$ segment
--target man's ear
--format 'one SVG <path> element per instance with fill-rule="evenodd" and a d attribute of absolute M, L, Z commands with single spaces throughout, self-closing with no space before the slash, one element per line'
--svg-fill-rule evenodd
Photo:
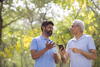
<path fill-rule="evenodd" d="M 42 29 L 42 31 L 46 28 L 43 26 Z"/>

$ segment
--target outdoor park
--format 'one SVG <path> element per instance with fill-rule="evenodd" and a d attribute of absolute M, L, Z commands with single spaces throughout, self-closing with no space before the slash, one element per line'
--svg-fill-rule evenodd
<path fill-rule="evenodd" d="M 34 62 L 35 62 L 31 57 L 30 48 L 30 44 L 33 38 L 39 36 L 41 33 L 41 25 L 44 20 L 49 20 L 53 21 L 54 25 L 54 29 L 53 34 L 50 38 L 52 40 L 57 44 L 62 44 L 65 46 L 67 46 L 68 41 L 73 37 L 70 32 L 69 28 L 71 27 L 71 23 L 76 19 L 80 19 L 80 20 L 84 21 L 85 25 L 85 29 L 84 33 L 85 33 L 92 36 L 94 40 L 97 52 L 97 58 L 91 63 L 93 63 L 93 67 L 100 67 L 100 0 L 0 0 L 0 67 L 33 67 Z M 69 67 L 69 65 L 70 61 L 69 61 L 62 67 Z M 60 67 L 58 63 L 56 67 Z"/>

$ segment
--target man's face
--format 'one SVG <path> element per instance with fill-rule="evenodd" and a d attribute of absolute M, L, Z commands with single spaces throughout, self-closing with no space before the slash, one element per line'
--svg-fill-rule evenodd
<path fill-rule="evenodd" d="M 77 25 L 73 24 L 71 28 L 71 33 L 74 35 L 78 33 L 79 33 L 80 29 L 81 28 Z"/>
<path fill-rule="evenodd" d="M 45 29 L 43 29 L 46 35 L 51 36 L 53 32 L 53 25 L 50 24 L 45 27 L 43 28 Z"/>

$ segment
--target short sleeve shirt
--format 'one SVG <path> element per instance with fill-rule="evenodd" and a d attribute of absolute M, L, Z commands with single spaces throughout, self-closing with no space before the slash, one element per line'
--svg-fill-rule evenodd
<path fill-rule="evenodd" d="M 82 55 L 77 53 L 75 53 L 69 48 L 77 48 L 82 50 L 86 52 L 89 52 L 90 49 L 96 49 L 93 38 L 89 35 L 88 35 L 85 34 L 81 36 L 80 39 L 77 40 L 74 38 L 70 40 L 69 41 L 66 48 L 66 50 L 69 54 L 71 63 L 70 61 L 70 67 L 92 67 L 92 60 L 88 59 Z"/>
<path fill-rule="evenodd" d="M 42 56 L 35 60 L 35 62 L 34 67 L 56 67 L 55 60 L 53 59 L 53 55 L 56 51 L 57 53 L 57 51 L 56 47 L 53 48 L 44 53 Z M 49 39 L 46 38 L 42 36 L 37 36 L 39 37 L 34 38 L 32 41 L 30 48 L 30 50 L 34 50 L 39 51 L 45 48 L 46 47 L 46 43 Z"/>

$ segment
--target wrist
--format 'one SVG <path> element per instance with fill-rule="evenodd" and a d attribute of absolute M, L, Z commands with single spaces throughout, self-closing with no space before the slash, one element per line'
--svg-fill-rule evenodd
<path fill-rule="evenodd" d="M 50 50 L 48 48 L 44 48 L 45 52 L 46 51 Z"/>
<path fill-rule="evenodd" d="M 65 59 L 66 57 L 66 55 L 62 55 L 64 56 L 60 56 Z"/>
<path fill-rule="evenodd" d="M 80 50 L 80 54 L 83 54 L 83 52 L 84 51 Z"/>

